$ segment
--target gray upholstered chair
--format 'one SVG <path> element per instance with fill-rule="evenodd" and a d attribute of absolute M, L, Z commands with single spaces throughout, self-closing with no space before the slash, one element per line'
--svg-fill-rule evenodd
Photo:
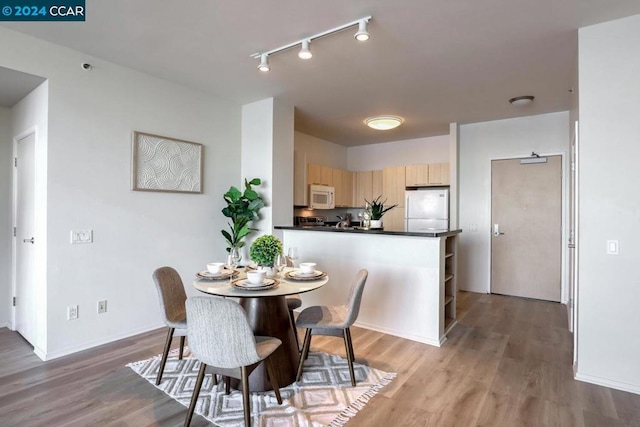
<path fill-rule="evenodd" d="M 187 298 L 182 281 L 176 270 L 170 267 L 162 267 L 155 270 L 152 276 L 156 286 L 160 303 L 162 316 L 165 323 L 169 328 L 161 361 L 156 381 L 156 385 L 160 384 L 168 355 L 171 345 L 173 336 L 180 336 L 179 360 L 183 358 L 184 342 L 187 332 L 187 326 L 185 302 Z"/>
<path fill-rule="evenodd" d="M 245 426 L 251 426 L 251 418 L 248 376 L 260 362 L 265 361 L 267 373 L 279 405 L 282 401 L 273 365 L 269 357 L 282 343 L 278 338 L 254 336 L 244 311 L 238 303 L 227 299 L 200 297 L 192 297 L 187 300 L 188 335 L 191 352 L 201 363 L 184 426 L 190 425 L 207 366 L 224 376 L 240 379 L 242 386 Z"/>
<path fill-rule="evenodd" d="M 313 306 L 305 308 L 298 317 L 296 323 L 299 328 L 306 328 L 302 351 L 298 368 L 296 380 L 300 381 L 302 374 L 304 361 L 308 355 L 312 332 L 314 335 L 343 336 L 344 340 L 352 386 L 356 386 L 353 364 L 355 359 L 350 331 L 350 327 L 355 321 L 358 315 L 364 288 L 368 275 L 367 269 L 362 269 L 358 273 L 351 287 L 349 298 L 345 305 L 337 306 Z"/>

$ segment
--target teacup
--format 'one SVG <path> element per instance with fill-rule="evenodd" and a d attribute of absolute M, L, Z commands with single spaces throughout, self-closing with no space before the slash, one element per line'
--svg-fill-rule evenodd
<path fill-rule="evenodd" d="M 262 270 L 252 270 L 246 272 L 248 282 L 253 285 L 258 285 L 262 284 L 265 278 L 266 274 L 266 272 Z"/>
<path fill-rule="evenodd" d="M 315 269 L 315 268 L 317 264 L 312 262 L 305 262 L 299 264 L 299 268 L 301 273 L 306 274 L 310 274 L 314 273 Z"/>
<path fill-rule="evenodd" d="M 221 273 L 223 269 L 225 264 L 220 262 L 215 262 L 211 263 L 207 263 L 207 270 L 212 274 L 217 274 Z"/>

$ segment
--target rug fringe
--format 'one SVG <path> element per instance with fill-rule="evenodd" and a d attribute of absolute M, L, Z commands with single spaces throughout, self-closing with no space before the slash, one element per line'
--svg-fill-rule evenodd
<path fill-rule="evenodd" d="M 371 398 L 378 394 L 380 390 L 390 383 L 391 383 L 393 379 L 397 377 L 397 373 L 387 373 L 383 378 L 355 401 L 348 407 L 343 410 L 327 427 L 342 427 L 346 425 L 348 421 L 352 418 L 369 402 Z"/>

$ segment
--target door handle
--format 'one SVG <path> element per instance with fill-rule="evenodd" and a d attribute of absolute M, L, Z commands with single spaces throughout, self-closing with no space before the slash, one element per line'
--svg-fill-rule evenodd
<path fill-rule="evenodd" d="M 500 237 L 498 236 L 503 235 L 506 233 L 499 231 L 499 224 L 494 224 L 493 227 L 493 235 L 496 237 Z"/>
<path fill-rule="evenodd" d="M 30 238 L 32 239 L 23 239 L 24 244 L 25 243 L 29 243 L 34 244 L 34 237 Z"/>

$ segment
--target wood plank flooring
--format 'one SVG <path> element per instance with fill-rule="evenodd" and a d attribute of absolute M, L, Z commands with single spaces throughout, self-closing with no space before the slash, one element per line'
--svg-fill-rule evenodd
<path fill-rule="evenodd" d="M 501 296 L 460 292 L 458 300 L 459 322 L 442 348 L 438 348 L 360 328 L 353 328 L 352 335 L 357 361 L 386 371 L 398 373 L 398 377 L 386 387 L 349 423 L 349 427 L 376 426 L 640 426 L 640 396 L 572 380 L 572 336 L 567 330 L 565 307 L 560 304 Z M 0 426 L 182 426 L 186 409 L 139 377 L 124 365 L 160 353 L 165 337 L 164 329 L 136 336 L 49 362 L 42 362 L 34 355 L 31 347 L 17 334 L 2 327 L 0 331 Z M 345 355 L 342 339 L 314 336 L 312 350 Z M 211 425 L 198 415 L 193 421 L 192 426 Z"/>

